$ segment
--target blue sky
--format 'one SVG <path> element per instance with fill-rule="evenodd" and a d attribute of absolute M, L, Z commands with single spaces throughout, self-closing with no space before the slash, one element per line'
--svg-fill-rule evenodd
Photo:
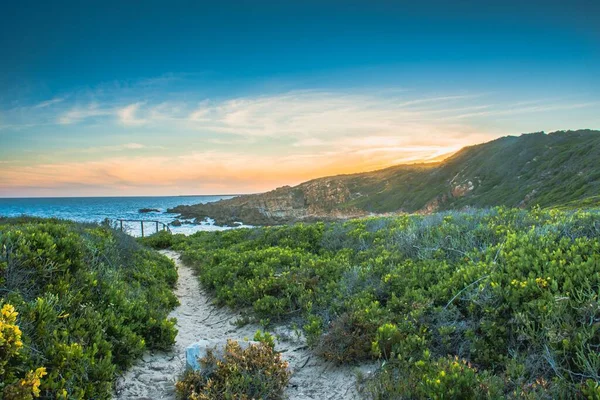
<path fill-rule="evenodd" d="M 206 2 L 158 1 L 46 2 L 23 1 L 2 5 L 0 24 L 0 196 L 180 194 L 261 191 L 327 174 L 354 172 L 400 163 L 435 160 L 461 147 L 509 134 L 556 129 L 600 128 L 600 1 L 408 2 L 398 1 Z"/>

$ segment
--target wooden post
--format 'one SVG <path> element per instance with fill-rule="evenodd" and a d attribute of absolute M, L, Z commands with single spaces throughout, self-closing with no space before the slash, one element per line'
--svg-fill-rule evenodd
<path fill-rule="evenodd" d="M 123 231 L 123 220 L 120 220 L 120 230 Z"/>
<path fill-rule="evenodd" d="M 141 236 L 143 239 L 144 235 L 144 228 L 143 221 L 140 221 L 141 225 Z"/>

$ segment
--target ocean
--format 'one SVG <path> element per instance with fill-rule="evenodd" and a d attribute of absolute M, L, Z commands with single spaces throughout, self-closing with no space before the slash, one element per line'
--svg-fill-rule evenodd
<path fill-rule="evenodd" d="M 7 217 L 21 216 L 52 217 L 82 222 L 100 222 L 108 218 L 114 221 L 121 219 L 152 221 L 157 221 L 169 224 L 176 219 L 177 214 L 166 213 L 166 209 L 181 205 L 188 205 L 212 202 L 233 197 L 234 196 L 176 196 L 154 197 L 91 197 L 69 198 L 0 198 L 0 216 Z M 197 231 L 222 230 L 227 228 L 214 225 L 213 221 L 207 220 L 198 225 L 190 224 L 183 224 L 179 226 L 170 226 L 172 233 L 178 233 L 190 234 Z M 123 229 L 134 236 L 139 236 L 141 232 L 140 222 L 126 222 Z M 154 233 L 156 229 L 156 224 L 151 222 L 144 222 L 144 234 Z M 141 208 L 157 209 L 161 212 L 139 213 Z"/>

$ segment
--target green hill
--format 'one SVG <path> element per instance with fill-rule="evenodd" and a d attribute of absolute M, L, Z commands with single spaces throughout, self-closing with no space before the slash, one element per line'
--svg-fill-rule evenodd
<path fill-rule="evenodd" d="M 600 131 L 578 130 L 574 131 L 559 131 L 547 134 L 543 132 L 504 137 L 493 141 L 464 148 L 449 158 L 439 163 L 400 165 L 377 171 L 315 179 L 293 187 L 284 187 L 262 194 L 246 195 L 214 203 L 177 207 L 169 211 L 179 213 L 188 218 L 213 218 L 220 224 L 230 224 L 236 221 L 259 225 L 277 224 L 301 220 L 346 218 L 378 213 L 425 213 L 441 210 L 496 206 L 525 207 L 536 205 L 543 207 L 567 204 L 575 208 L 578 202 L 600 193 Z"/>

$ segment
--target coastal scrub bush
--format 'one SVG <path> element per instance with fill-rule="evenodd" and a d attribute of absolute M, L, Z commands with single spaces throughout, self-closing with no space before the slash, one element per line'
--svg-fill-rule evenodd
<path fill-rule="evenodd" d="M 273 335 L 266 331 L 264 332 L 260 330 L 257 330 L 254 335 L 253 340 L 264 344 L 267 345 L 273 349 L 275 348 L 275 338 Z"/>
<path fill-rule="evenodd" d="M 461 399 L 467 400 L 494 399 L 504 399 L 502 380 L 488 372 L 480 373 L 468 362 L 457 357 L 444 357 L 434 360 L 430 358 L 429 352 L 425 351 L 424 355 L 414 362 L 391 362 L 392 367 L 384 368 L 376 372 L 375 378 L 358 384 L 366 384 L 361 389 L 362 394 L 369 398 L 381 400 L 386 399 Z"/>
<path fill-rule="evenodd" d="M 4 398 L 26 398 L 38 395 L 42 398 L 107 399 L 111 397 L 113 381 L 117 373 L 128 367 L 146 349 L 166 349 L 173 343 L 176 333 L 174 320 L 167 319 L 168 312 L 178 303 L 172 289 L 178 276 L 174 264 L 165 257 L 140 246 L 133 238 L 104 226 L 53 220 L 19 218 L 2 220 L 0 224 L 0 304 L 4 303 L 2 326 L 3 338 L 0 342 L 0 376 L 4 389 Z M 12 329 L 14 336 L 4 335 Z M 20 339 L 15 339 L 18 331 Z"/>
<path fill-rule="evenodd" d="M 138 239 L 140 243 L 146 246 L 156 249 L 167 249 L 172 247 L 183 240 L 185 236 L 182 234 L 173 234 L 168 231 L 159 231 L 151 235 L 143 237 Z"/>
<path fill-rule="evenodd" d="M 283 361 L 280 354 L 276 353 L 270 344 L 262 342 L 242 348 L 238 342 L 229 339 L 224 350 L 223 357 L 218 357 L 213 350 L 209 350 L 207 356 L 200 359 L 201 371 L 186 371 L 176 385 L 177 393 L 180 399 L 199 400 L 223 400 L 228 399 L 245 400 L 256 399 L 275 400 L 283 398 L 283 392 L 291 376 L 287 362 Z M 269 338 L 260 333 L 260 338 Z"/>
<path fill-rule="evenodd" d="M 40 391 L 41 378 L 47 374 L 43 366 L 22 374 L 18 367 L 20 352 L 23 346 L 23 342 L 21 341 L 22 333 L 20 329 L 16 324 L 18 314 L 11 304 L 1 304 L 0 311 L 0 398 L 8 400 L 13 399 L 27 400 L 39 397 Z M 19 378 L 20 375 L 25 377 Z"/>
<path fill-rule="evenodd" d="M 376 217 L 338 222 L 195 233 L 174 246 L 197 271 L 203 285 L 214 292 L 218 301 L 231 306 L 253 310 L 256 318 L 303 326 L 308 343 L 324 358 L 344 363 L 373 358 L 386 360 L 370 382 L 375 389 L 363 392 L 373 398 L 435 398 L 448 387 L 464 388 L 465 397 L 448 395 L 442 398 L 550 398 L 595 397 L 600 379 L 600 212 L 594 209 L 581 211 L 499 208 L 389 217 Z M 440 378 L 440 388 L 437 392 L 435 375 L 443 372 L 451 381 Z M 397 387 L 391 384 L 400 378 L 409 386 Z M 432 381 L 425 388 L 422 383 L 425 376 Z"/>

